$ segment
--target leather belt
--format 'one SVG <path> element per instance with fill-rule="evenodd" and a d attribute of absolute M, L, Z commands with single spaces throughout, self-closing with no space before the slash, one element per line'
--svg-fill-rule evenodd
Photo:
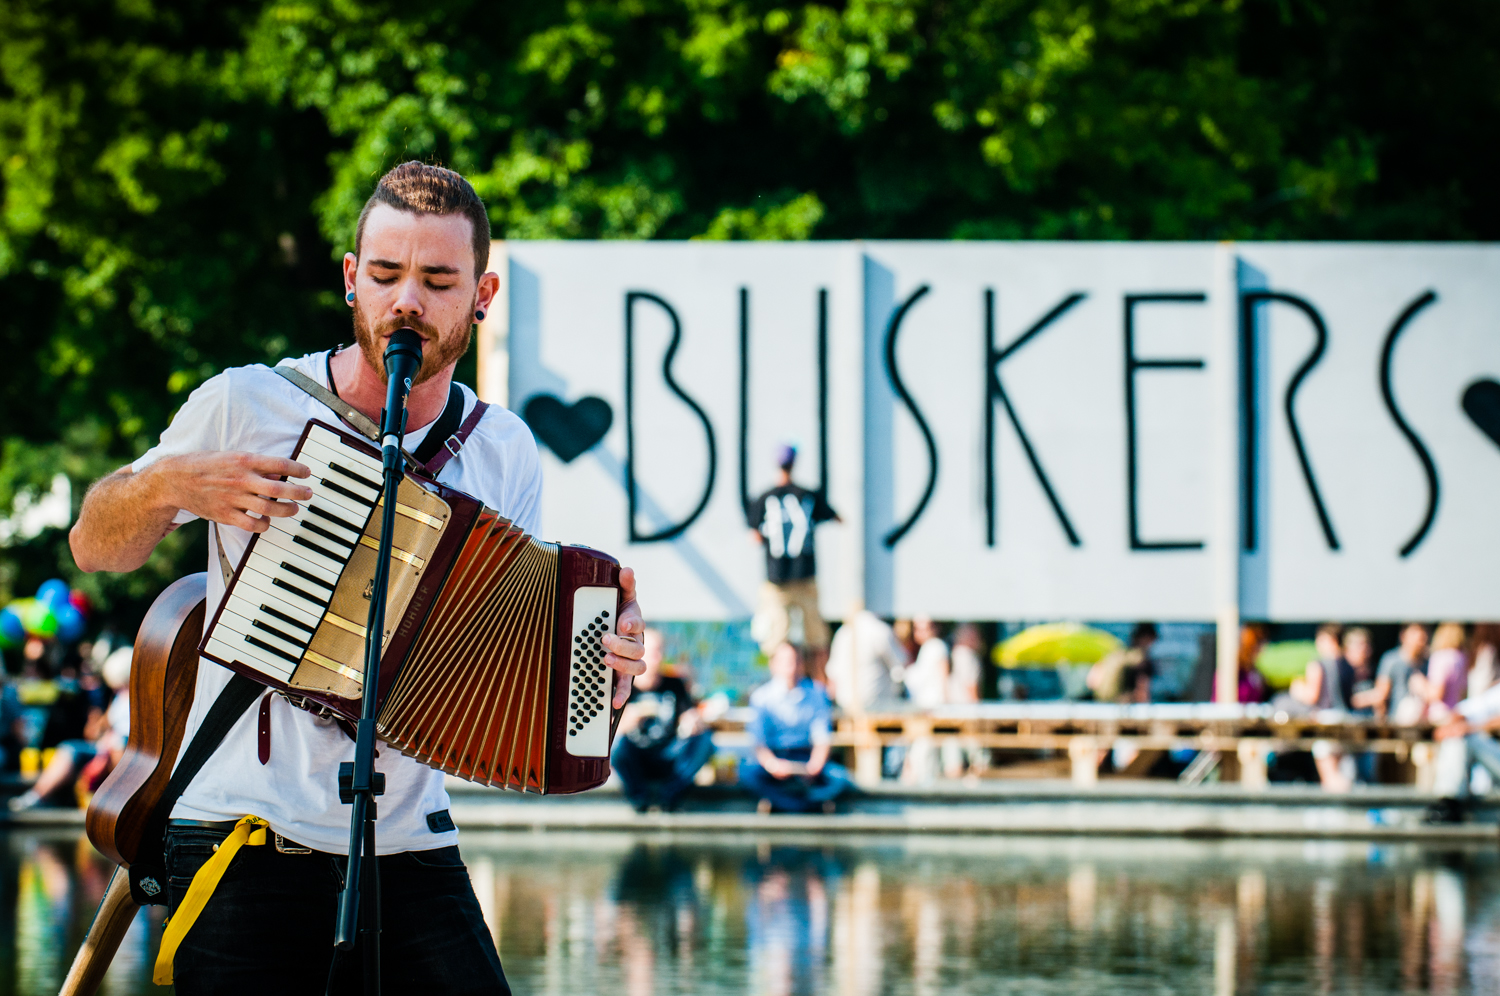
<path fill-rule="evenodd" d="M 223 821 L 211 821 L 176 818 L 167 821 L 167 828 L 203 829 L 221 833 L 226 836 L 233 831 L 238 821 L 233 820 Z M 306 855 L 314 853 L 314 849 L 296 843 L 272 831 L 275 849 L 278 853 L 290 855 Z"/>

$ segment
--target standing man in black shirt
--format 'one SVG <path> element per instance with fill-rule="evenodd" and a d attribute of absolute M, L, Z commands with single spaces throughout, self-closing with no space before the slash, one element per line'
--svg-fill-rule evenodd
<path fill-rule="evenodd" d="M 767 657 L 791 634 L 791 609 L 796 606 L 801 612 L 805 644 L 813 653 L 812 677 L 821 682 L 829 641 L 829 630 L 820 614 L 814 548 L 814 528 L 824 521 L 841 521 L 821 492 L 811 491 L 792 483 L 792 471 L 797 454 L 794 446 L 782 445 L 777 452 L 778 475 L 776 485 L 750 503 L 746 516 L 754 538 L 766 546 L 767 580 L 762 588 L 760 602 L 752 624 L 752 634 Z"/>
<path fill-rule="evenodd" d="M 645 671 L 635 679 L 621 718 L 611 760 L 626 796 L 638 813 L 654 806 L 671 812 L 696 774 L 713 754 L 712 734 L 696 708 L 689 687 L 680 676 L 663 674 L 664 640 L 659 630 L 646 629 L 643 635 Z"/>

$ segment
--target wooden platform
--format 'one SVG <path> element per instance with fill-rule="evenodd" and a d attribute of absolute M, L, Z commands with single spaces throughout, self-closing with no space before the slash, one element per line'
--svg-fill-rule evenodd
<path fill-rule="evenodd" d="M 1124 747 L 1135 759 L 1125 773 L 1143 775 L 1166 751 L 1187 750 L 1217 756 L 1221 778 L 1256 790 L 1268 786 L 1268 760 L 1272 754 L 1311 750 L 1318 741 L 1334 742 L 1352 753 L 1375 753 L 1387 760 L 1383 767 L 1390 781 L 1430 789 L 1436 753 L 1431 726 L 1396 726 L 1332 711 L 1298 715 L 1261 705 L 1161 704 L 1123 706 L 1093 703 L 1050 702 L 1046 703 L 988 703 L 923 710 L 898 709 L 837 717 L 833 743 L 851 750 L 856 781 L 865 786 L 879 782 L 881 748 L 927 740 L 1002 751 L 1058 751 L 1069 759 L 1073 783 L 1082 786 L 1096 784 L 1102 753 Z M 749 745 L 744 726 L 751 716 L 749 709 L 735 709 L 713 724 L 717 743 L 724 747 Z"/>

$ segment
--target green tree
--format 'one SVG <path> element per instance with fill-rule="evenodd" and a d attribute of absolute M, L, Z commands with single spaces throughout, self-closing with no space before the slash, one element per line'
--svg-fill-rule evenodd
<path fill-rule="evenodd" d="M 404 158 L 436 160 L 465 172 L 487 200 L 496 234 L 510 238 L 1271 238 L 1490 239 L 1500 232 L 1500 203 L 1489 179 L 1500 99 L 1500 7 L 1472 0 L 1436 5 L 1394 0 L 862 0 L 812 5 L 744 0 L 536 0 L 526 3 L 257 0 L 228 4 L 191 0 L 0 0 L 0 332 L 7 350 L 0 508 L 67 472 L 78 495 L 89 480 L 144 451 L 191 388 L 218 369 L 321 347 L 348 334 L 335 266 L 375 177 Z M 83 582 L 126 623 L 164 579 L 197 565 L 192 535 L 174 536 L 146 572 Z M 0 553 L 0 598 L 60 572 L 76 578 L 60 530 Z"/>
<path fill-rule="evenodd" d="M 44 489 L 56 472 L 68 473 L 77 499 L 90 481 L 143 453 L 192 387 L 224 365 L 268 359 L 328 337 L 334 329 L 318 301 L 337 289 L 327 284 L 328 254 L 306 205 L 326 183 L 327 132 L 318 116 L 285 111 L 246 93 L 237 76 L 249 14 L 206 1 L 156 7 L 148 2 L 10 0 L 0 5 L 0 176 L 5 184 L 0 219 L 0 340 L 8 358 L 0 408 L 5 464 L 0 476 L 0 505 L 8 507 L 18 493 Z M 146 569 L 126 578 L 78 575 L 59 531 L 7 551 L 0 595 L 27 594 L 46 575 L 67 575 L 107 606 L 122 596 L 131 611 L 179 572 L 193 533 L 172 537 Z"/>

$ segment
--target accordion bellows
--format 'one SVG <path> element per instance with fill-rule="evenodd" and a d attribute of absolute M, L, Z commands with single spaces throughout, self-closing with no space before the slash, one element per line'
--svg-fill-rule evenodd
<path fill-rule="evenodd" d="M 602 635 L 613 630 L 619 606 L 617 562 L 597 551 L 539 541 L 466 494 L 409 474 L 400 486 L 377 701 L 377 736 L 381 741 L 434 768 L 481 784 L 542 793 L 576 792 L 604 782 L 617 711 L 611 709 L 612 674 L 603 665 Z M 382 511 L 379 452 L 363 440 L 315 420 L 310 422 L 292 457 L 311 467 L 314 496 L 294 517 L 279 518 L 253 540 L 203 641 L 203 655 L 286 693 L 295 702 L 349 719 L 358 717 L 367 615 Z"/>

